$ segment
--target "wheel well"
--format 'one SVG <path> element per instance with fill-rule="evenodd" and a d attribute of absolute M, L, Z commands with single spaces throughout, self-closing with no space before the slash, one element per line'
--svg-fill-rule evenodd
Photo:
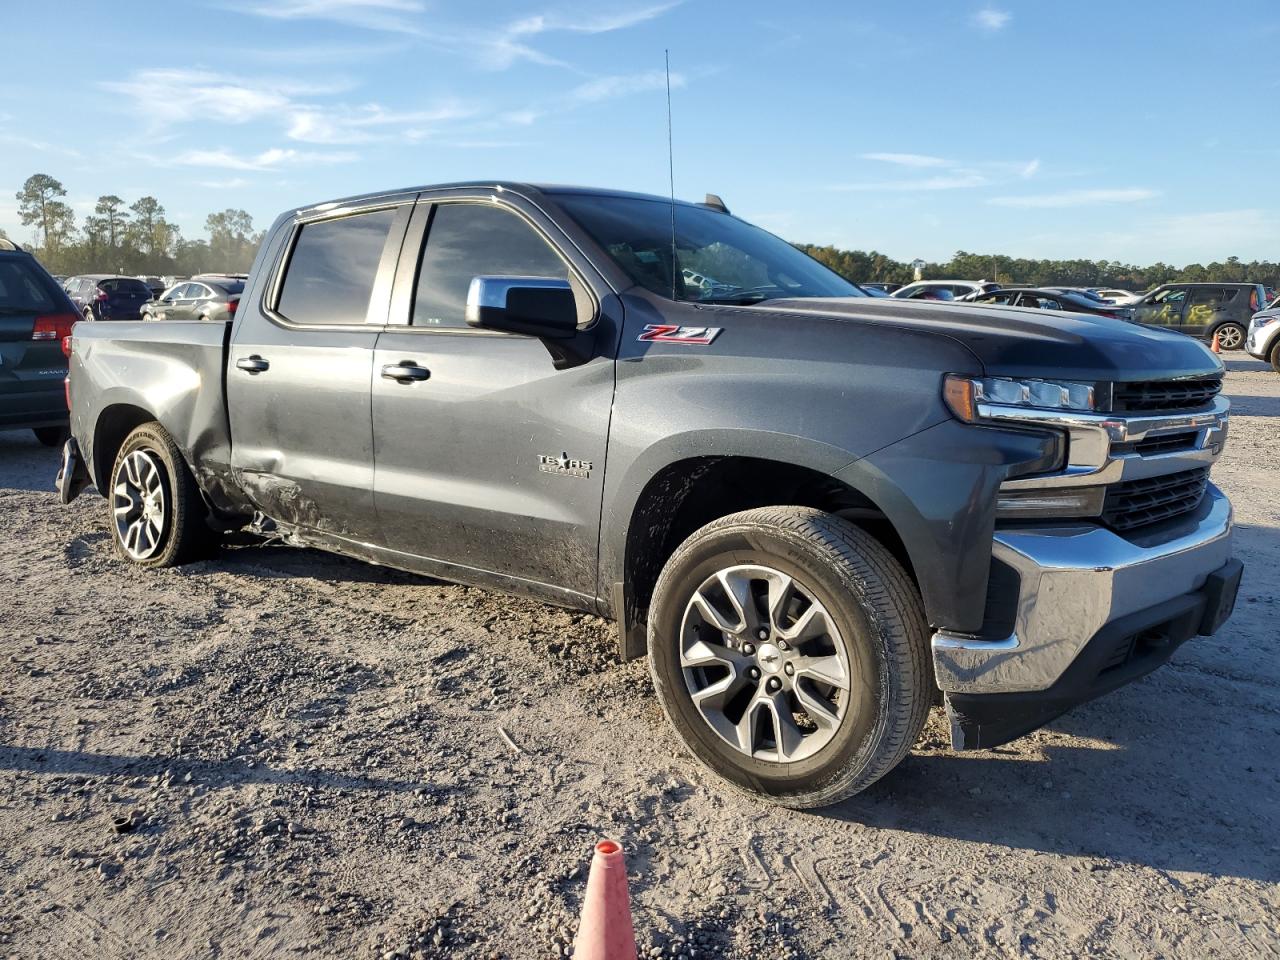
<path fill-rule="evenodd" d="M 905 545 L 882 511 L 865 495 L 829 475 L 800 466 L 770 460 L 742 457 L 702 457 L 672 463 L 648 482 L 633 512 L 627 535 L 621 596 L 615 588 L 613 600 L 624 659 L 644 655 L 648 605 L 660 572 L 676 548 L 696 530 L 718 518 L 757 507 L 786 505 L 812 507 L 846 518 L 871 534 L 893 554 L 918 584 Z"/>
<path fill-rule="evenodd" d="M 126 404 L 116 404 L 103 410 L 99 416 L 94 433 L 93 445 L 94 477 L 100 488 L 109 483 L 110 473 L 117 454 L 124 441 L 136 427 L 156 419 L 154 415 L 142 408 Z"/>

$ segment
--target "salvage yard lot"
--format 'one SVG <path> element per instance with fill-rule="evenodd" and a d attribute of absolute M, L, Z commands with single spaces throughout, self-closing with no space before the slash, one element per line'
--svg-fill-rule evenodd
<path fill-rule="evenodd" d="M 91 957 L 547 957 L 571 940 L 593 839 L 618 837 L 628 852 L 640 953 L 691 957 L 1280 956 L 1280 378 L 1259 362 L 1230 359 L 1227 391 L 1234 405 L 1228 451 L 1213 475 L 1236 504 L 1236 551 L 1247 567 L 1236 615 L 1219 636 L 1190 642 L 1165 669 L 1002 749 L 952 755 L 938 709 L 909 760 L 868 791 L 824 812 L 790 813 L 730 793 L 681 752 L 652 696 L 644 664 L 616 662 L 611 626 L 588 616 L 281 546 L 244 543 L 212 560 L 169 571 L 140 571 L 113 558 L 103 502 L 93 495 L 61 508 L 51 489 L 57 456 L 23 432 L 0 433 L 0 828 L 0 956 Z"/>

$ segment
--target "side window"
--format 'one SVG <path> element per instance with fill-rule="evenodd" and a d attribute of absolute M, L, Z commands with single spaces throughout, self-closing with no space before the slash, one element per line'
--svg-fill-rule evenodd
<path fill-rule="evenodd" d="M 364 324 L 381 257 L 395 213 L 392 208 L 378 211 L 303 224 L 295 242 L 275 308 L 284 318 L 299 324 Z"/>
<path fill-rule="evenodd" d="M 1186 288 L 1172 288 L 1160 294 L 1156 297 L 1154 302 L 1159 303 L 1181 304 L 1184 300 L 1187 292 Z"/>
<path fill-rule="evenodd" d="M 433 214 L 419 268 L 412 322 L 415 326 L 465 328 L 465 301 L 473 277 L 489 275 L 569 279 L 569 269 L 556 252 L 535 230 L 516 215 L 498 206 L 480 203 L 445 203 L 437 206 Z"/>

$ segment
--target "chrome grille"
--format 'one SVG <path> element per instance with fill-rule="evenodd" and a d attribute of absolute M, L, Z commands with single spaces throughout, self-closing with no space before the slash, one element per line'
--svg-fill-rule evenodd
<path fill-rule="evenodd" d="M 1116 483 L 1108 488 L 1102 518 L 1107 525 L 1118 531 L 1126 531 L 1175 517 L 1194 510 L 1204 498 L 1210 470 L 1206 467 L 1162 476 Z"/>
<path fill-rule="evenodd" d="M 1113 412 L 1143 412 L 1188 410 L 1206 406 L 1211 403 L 1222 389 L 1221 377 L 1118 383 L 1113 384 L 1112 405 Z"/>

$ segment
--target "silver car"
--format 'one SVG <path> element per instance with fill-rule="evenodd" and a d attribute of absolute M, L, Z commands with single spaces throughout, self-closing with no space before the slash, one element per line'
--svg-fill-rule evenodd
<path fill-rule="evenodd" d="M 1258 359 L 1269 361 L 1276 371 L 1280 373 L 1280 298 L 1276 298 L 1266 309 L 1255 314 L 1250 321 L 1245 348 L 1247 353 Z"/>

